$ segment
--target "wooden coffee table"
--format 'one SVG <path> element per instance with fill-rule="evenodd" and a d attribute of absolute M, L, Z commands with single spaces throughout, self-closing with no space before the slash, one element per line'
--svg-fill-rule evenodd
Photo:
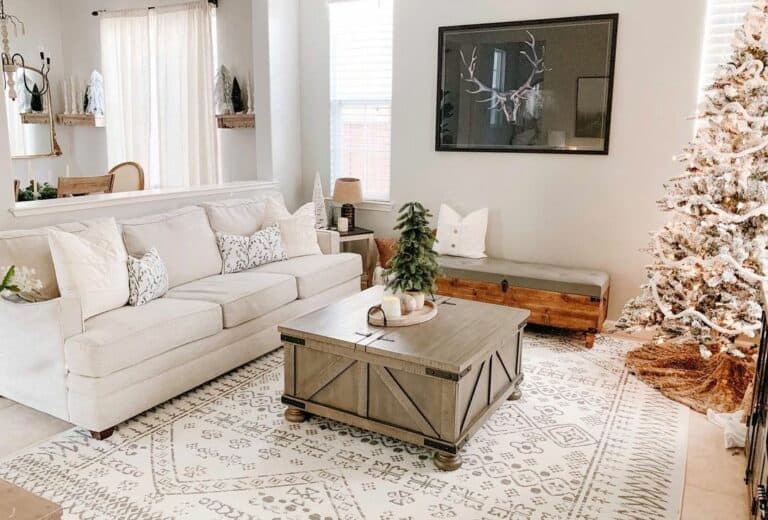
<path fill-rule="evenodd" d="M 491 304 L 438 296 L 439 315 L 431 321 L 410 327 L 386 328 L 367 325 L 367 309 L 381 302 L 383 288 L 374 287 L 337 303 L 283 324 L 279 328 L 285 351 L 285 387 L 282 402 L 288 406 L 284 416 L 290 422 L 302 422 L 311 414 L 331 419 L 436 450 L 434 463 L 441 470 L 456 470 L 462 465 L 459 450 L 464 443 L 505 400 L 520 398 L 522 336 L 529 311 Z"/>

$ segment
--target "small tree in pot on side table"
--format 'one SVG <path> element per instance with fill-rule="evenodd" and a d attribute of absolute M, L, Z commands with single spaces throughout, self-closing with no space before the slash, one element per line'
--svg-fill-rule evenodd
<path fill-rule="evenodd" d="M 404 292 L 414 297 L 418 309 L 423 306 L 425 293 L 434 294 L 435 288 L 435 281 L 439 273 L 439 267 L 437 261 L 437 254 L 433 249 L 435 238 L 433 231 L 430 227 L 429 220 L 433 215 L 419 202 L 411 202 L 404 205 L 400 210 L 398 219 L 394 230 L 401 232 L 397 252 L 390 262 L 390 267 L 386 272 L 387 288 L 395 292 Z"/>

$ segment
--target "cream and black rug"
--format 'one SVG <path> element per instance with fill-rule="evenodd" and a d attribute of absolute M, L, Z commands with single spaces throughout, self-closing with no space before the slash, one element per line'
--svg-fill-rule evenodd
<path fill-rule="evenodd" d="M 580 347 L 581 339 L 530 333 L 524 349 L 524 398 L 504 405 L 463 449 L 464 465 L 458 472 L 444 473 L 434 469 L 429 451 L 333 422 L 315 419 L 302 424 L 287 424 L 281 415 L 282 353 L 271 354 L 123 424 L 112 438 L 98 443 L 77 428 L 0 463 L 0 477 L 64 505 L 66 518 L 97 519 L 367 519 L 372 520 L 427 519 L 642 519 L 679 519 L 686 456 L 688 410 L 630 376 L 624 366 L 624 354 L 636 344 L 602 337 L 590 352 Z"/>

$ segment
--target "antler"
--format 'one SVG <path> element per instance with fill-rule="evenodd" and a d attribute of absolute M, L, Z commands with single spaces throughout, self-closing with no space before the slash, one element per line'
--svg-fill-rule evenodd
<path fill-rule="evenodd" d="M 536 47 L 536 39 L 530 31 L 526 31 L 530 38 L 529 41 L 523 42 L 530 48 L 531 56 L 525 51 L 519 51 L 531 64 L 532 70 L 524 83 L 514 90 L 502 91 L 486 85 L 476 78 L 476 71 L 478 58 L 477 53 L 477 47 L 474 47 L 470 61 L 468 62 L 462 50 L 460 50 L 461 59 L 468 72 L 467 78 L 462 71 L 461 78 L 465 81 L 474 85 L 474 89 L 467 89 L 466 92 L 470 94 L 489 93 L 490 97 L 476 101 L 479 103 L 484 102 L 491 102 L 490 110 L 502 110 L 508 123 L 516 122 L 520 106 L 529 97 L 531 92 L 538 87 L 532 83 L 537 75 L 552 69 L 545 67 L 543 56 L 539 57 Z"/>

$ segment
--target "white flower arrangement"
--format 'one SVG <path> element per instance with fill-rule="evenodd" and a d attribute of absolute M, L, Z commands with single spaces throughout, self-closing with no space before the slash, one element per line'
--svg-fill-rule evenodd
<path fill-rule="evenodd" d="M 2 278 L 0 278 L 0 296 L 7 298 L 8 296 L 20 293 L 33 294 L 41 290 L 43 285 L 41 281 L 36 278 L 36 273 L 35 269 L 21 266 L 21 267 L 12 266 L 6 267 L 0 266 L 0 274 L 2 274 Z"/>

